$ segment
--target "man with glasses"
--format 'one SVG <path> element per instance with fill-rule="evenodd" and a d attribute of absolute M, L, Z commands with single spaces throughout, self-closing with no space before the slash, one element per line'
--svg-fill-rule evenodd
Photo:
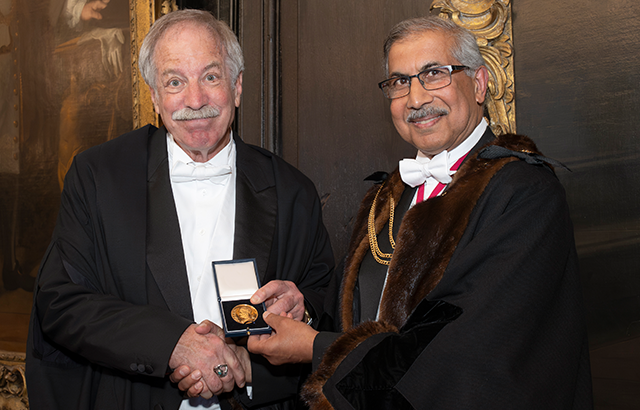
<path fill-rule="evenodd" d="M 403 21 L 391 30 L 384 47 L 388 79 L 379 84 L 390 105 L 393 122 L 400 136 L 417 149 L 416 159 L 404 159 L 392 174 L 374 173 L 375 184 L 366 195 L 359 210 L 344 267 L 332 281 L 333 300 L 329 299 L 319 327 L 336 332 L 321 332 L 285 317 L 265 313 L 265 319 L 275 331 L 271 336 L 254 336 L 249 341 L 249 351 L 263 354 L 273 363 L 312 362 L 315 372 L 303 388 L 303 397 L 314 408 L 379 409 L 383 408 L 476 409 L 587 409 L 592 407 L 590 371 L 573 232 L 564 191 L 549 163 L 559 164 L 542 156 L 529 138 L 515 135 L 494 136 L 482 115 L 489 75 L 473 35 L 450 21 L 431 17 Z M 254 297 L 256 302 L 268 296 L 259 291 Z"/>

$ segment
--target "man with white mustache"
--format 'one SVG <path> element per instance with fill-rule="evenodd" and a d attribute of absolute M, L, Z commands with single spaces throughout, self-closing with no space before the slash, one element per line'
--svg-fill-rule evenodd
<path fill-rule="evenodd" d="M 230 129 L 242 92 L 243 56 L 237 39 L 230 28 L 205 11 L 181 10 L 162 17 L 154 23 L 140 50 L 139 65 L 143 78 L 150 87 L 153 103 L 165 126 L 158 128 L 148 125 L 77 155 L 66 177 L 57 225 L 37 279 L 27 352 L 27 381 L 31 409 L 69 409 L 158 410 L 280 407 L 284 401 L 295 399 L 301 366 L 274 367 L 260 357 L 251 357 L 245 348 L 225 338 L 211 262 L 254 258 L 260 281 L 271 296 L 262 300 L 270 311 L 307 323 L 321 314 L 324 295 L 334 261 L 328 235 L 322 221 L 320 202 L 312 181 L 269 151 L 243 143 Z M 174 382 L 185 377 L 194 385 L 198 397 L 186 397 Z"/>
<path fill-rule="evenodd" d="M 201 119 L 214 118 L 220 115 L 220 111 L 213 107 L 209 106 L 205 106 L 201 108 L 196 110 L 186 107 L 177 111 L 172 114 L 172 119 L 175 121 L 186 121 L 190 120 Z"/>
<path fill-rule="evenodd" d="M 473 35 L 449 20 L 431 17 L 402 21 L 391 30 L 384 47 L 387 79 L 378 85 L 389 100 L 393 122 L 401 138 L 417 149 L 416 159 L 403 159 L 393 174 L 377 173 L 370 178 L 376 182 L 366 195 L 357 214 L 344 268 L 335 272 L 319 330 L 268 312 L 263 315 L 275 333 L 250 337 L 248 350 L 265 355 L 273 364 L 311 362 L 315 371 L 304 386 L 302 396 L 312 409 L 591 409 L 592 403 L 589 356 L 572 225 L 563 189 L 549 164 L 562 165 L 541 155 L 530 138 L 511 134 L 495 137 L 482 115 L 489 75 Z"/>

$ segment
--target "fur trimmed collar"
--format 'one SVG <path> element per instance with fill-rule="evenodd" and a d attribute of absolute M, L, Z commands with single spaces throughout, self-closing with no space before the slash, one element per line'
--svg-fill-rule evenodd
<path fill-rule="evenodd" d="M 367 229 L 369 212 L 376 194 L 379 190 L 375 213 L 375 230 L 378 235 L 389 219 L 390 195 L 397 205 L 405 188 L 397 168 L 382 185 L 375 185 L 365 195 L 357 215 L 346 261 L 340 294 L 341 323 L 344 334 L 329 347 L 317 371 L 309 378 L 302 391 L 302 398 L 314 409 L 332 409 L 331 405 L 322 392 L 323 386 L 344 358 L 360 343 L 373 335 L 386 332 L 398 332 L 418 305 L 439 283 L 459 242 L 467 227 L 470 215 L 493 176 L 509 162 L 518 161 L 515 154 L 539 155 L 537 147 L 528 137 L 511 134 L 506 134 L 498 137 L 489 144 L 504 147 L 511 153 L 495 159 L 486 159 L 479 156 L 482 150 L 474 151 L 464 162 L 443 194 L 416 205 L 407 211 L 403 218 L 395 241 L 396 245 L 389 267 L 387 280 L 381 299 L 379 322 L 366 322 L 354 327 L 353 320 L 353 294 L 362 261 L 370 249 Z"/>
<path fill-rule="evenodd" d="M 396 247 L 389 268 L 389 272 L 380 307 L 380 319 L 400 329 L 414 309 L 440 281 L 466 227 L 472 210 L 492 177 L 507 163 L 518 159 L 512 156 L 498 159 L 483 159 L 478 157 L 479 150 L 465 160 L 444 193 L 414 206 L 404 215 L 396 240 Z M 362 260 L 370 248 L 367 232 L 367 220 L 372 203 L 379 186 L 374 186 L 367 193 L 358 212 L 346 262 L 341 292 L 341 312 L 342 330 L 353 328 L 353 293 Z M 397 168 L 383 184 L 376 204 L 375 221 L 376 234 L 380 232 L 389 219 L 389 195 L 393 197 L 396 205 L 405 188 Z M 528 137 L 508 134 L 496 138 L 490 145 L 497 145 L 516 152 L 539 153 L 534 143 Z M 410 275 L 405 272 L 416 272 Z"/>

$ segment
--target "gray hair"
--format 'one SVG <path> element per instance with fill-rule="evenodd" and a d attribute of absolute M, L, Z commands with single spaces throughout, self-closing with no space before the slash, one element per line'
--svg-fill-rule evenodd
<path fill-rule="evenodd" d="M 224 49 L 225 61 L 229 76 L 232 80 L 231 84 L 234 88 L 239 75 L 244 69 L 244 60 L 242 51 L 236 36 L 226 23 L 218 20 L 210 13 L 206 11 L 188 9 L 171 12 L 158 19 L 152 26 L 144 40 L 139 53 L 139 69 L 144 80 L 149 86 L 156 90 L 156 76 L 155 49 L 158 43 L 169 29 L 183 22 L 191 22 L 205 27 L 214 38 L 218 39 Z"/>
<path fill-rule="evenodd" d="M 426 32 L 437 31 L 450 35 L 454 41 L 454 45 L 451 51 L 452 56 L 463 65 L 469 67 L 469 70 L 465 70 L 467 74 L 472 77 L 477 69 L 485 64 L 477 43 L 476 38 L 471 32 L 449 20 L 433 16 L 429 16 L 405 20 L 395 25 L 391 30 L 384 43 L 384 61 L 385 77 L 389 77 L 389 55 L 391 48 L 395 43 Z"/>

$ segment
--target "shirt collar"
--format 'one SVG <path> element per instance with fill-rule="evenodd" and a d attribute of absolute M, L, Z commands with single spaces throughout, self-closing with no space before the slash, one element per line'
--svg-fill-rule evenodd
<path fill-rule="evenodd" d="M 231 131 L 229 143 L 224 148 L 208 161 L 204 163 L 196 163 L 189 156 L 175 141 L 172 135 L 167 131 L 167 144 L 168 158 L 170 169 L 173 169 L 175 162 L 179 161 L 186 164 L 193 163 L 194 165 L 201 164 L 205 166 L 223 166 L 227 165 L 233 168 L 235 164 L 234 157 L 235 159 L 235 142 L 233 136 L 233 132 Z"/>
<path fill-rule="evenodd" d="M 483 117 L 480 122 L 469 136 L 460 144 L 452 150 L 447 152 L 448 158 L 448 164 L 454 164 L 471 150 L 481 139 L 488 125 L 485 119 Z M 428 162 L 429 160 L 419 149 L 416 158 L 420 162 Z"/>

